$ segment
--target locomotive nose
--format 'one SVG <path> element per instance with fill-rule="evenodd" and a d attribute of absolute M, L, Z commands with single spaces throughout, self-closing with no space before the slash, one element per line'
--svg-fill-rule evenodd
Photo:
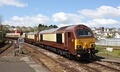
<path fill-rule="evenodd" d="M 84 43 L 83 45 L 83 49 L 88 48 L 88 43 Z"/>
<path fill-rule="evenodd" d="M 92 40 L 88 39 L 83 39 L 82 44 L 84 45 L 82 47 L 83 49 L 90 48 L 90 41 Z"/>
<path fill-rule="evenodd" d="M 92 38 L 84 38 L 82 39 L 76 39 L 75 42 L 75 49 L 77 50 L 81 50 L 84 49 L 82 50 L 87 49 L 95 48 L 95 40 Z"/>

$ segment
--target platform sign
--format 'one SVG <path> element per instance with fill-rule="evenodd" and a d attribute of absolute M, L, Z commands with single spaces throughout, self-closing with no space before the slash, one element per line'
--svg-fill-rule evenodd
<path fill-rule="evenodd" d="M 18 39 L 18 43 L 24 43 L 24 39 L 21 37 L 19 38 Z"/>

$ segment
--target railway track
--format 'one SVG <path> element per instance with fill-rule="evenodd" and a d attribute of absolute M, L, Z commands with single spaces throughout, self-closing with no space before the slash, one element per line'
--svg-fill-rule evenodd
<path fill-rule="evenodd" d="M 120 67 L 114 65 L 113 67 L 113 64 L 105 63 L 106 62 L 94 61 L 96 62 L 92 62 L 88 64 L 84 64 L 90 67 L 94 67 L 92 68 L 97 69 L 101 72 L 120 72 Z"/>
<path fill-rule="evenodd" d="M 103 72 L 107 71 L 112 72 L 119 72 L 120 70 L 118 66 L 118 69 L 114 67 L 111 66 L 113 65 L 109 66 L 107 63 L 107 65 L 101 64 L 97 62 L 86 63 L 82 63 L 72 60 L 73 61 L 66 59 L 68 58 L 65 58 L 51 52 L 45 50 L 35 46 L 30 47 L 32 46 L 30 44 L 29 47 L 34 48 L 36 49 L 34 50 L 36 50 L 43 54 L 43 55 L 47 55 L 48 58 L 51 58 L 62 65 L 62 66 L 66 66 L 68 68 L 72 69 L 71 72 L 81 72 L 79 71 L 88 72 L 86 71 L 93 72 Z"/>
<path fill-rule="evenodd" d="M 116 64 L 120 65 L 120 63 L 119 59 L 112 60 L 110 59 L 102 59 L 101 62 L 106 62 L 114 64 Z M 118 63 L 118 61 L 119 61 L 119 62 Z"/>
<path fill-rule="evenodd" d="M 107 71 L 112 72 L 120 72 L 120 67 L 118 67 L 119 65 L 116 67 L 117 66 L 113 66 L 113 64 L 110 65 L 103 62 L 98 61 L 100 62 L 83 63 L 72 60 L 73 61 L 69 60 L 68 59 L 53 53 L 40 48 L 32 45 L 24 44 L 28 47 L 26 49 L 30 51 L 28 53 L 32 54 L 31 55 L 37 63 L 44 62 L 44 63 L 48 61 L 49 63 L 47 64 L 43 64 L 46 66 L 49 68 L 50 68 L 51 72 L 52 70 L 53 72 L 59 70 L 57 69 L 61 69 L 58 71 L 61 72 L 60 70 L 68 72 L 81 72 L 79 71 L 86 72 L 107 72 L 105 71 L 109 72 Z M 9 46 L 12 46 L 12 43 L 11 43 L 6 46 L 5 47 L 3 50 L 0 50 L 0 56 L 3 56 L 8 54 L 8 53 L 14 48 Z M 50 63 L 53 64 L 53 66 L 49 65 Z M 53 61 L 55 61 L 54 65 L 53 63 Z M 58 66 L 60 67 L 57 68 L 57 66 Z M 40 55 L 41 54 L 43 55 Z M 42 58 L 44 59 L 41 59 Z M 49 60 L 50 59 L 52 60 Z M 55 65 L 56 63 L 56 66 Z"/>
<path fill-rule="evenodd" d="M 116 62 L 112 61 L 114 62 L 110 61 L 98 61 L 104 65 L 110 65 L 108 66 L 113 67 L 120 70 L 120 63 L 118 62 Z"/>
<path fill-rule="evenodd" d="M 91 67 L 83 63 L 81 63 L 73 60 L 68 60 L 68 59 L 56 54 L 45 50 L 35 46 L 31 46 L 31 45 L 26 45 L 29 46 L 29 48 L 34 48 L 36 51 L 33 51 L 33 53 L 39 54 L 38 53 L 42 53 L 44 56 L 46 56 L 47 58 L 51 59 L 57 63 L 59 63 L 59 65 L 63 66 L 65 68 L 70 70 L 70 72 L 101 72 L 100 70 L 93 67 Z M 51 70 L 55 69 L 55 68 L 51 68 Z M 57 66 L 55 66 L 56 68 Z M 37 52 L 36 52 L 37 51 Z M 43 62 L 43 61 L 42 61 Z M 46 62 L 46 61 L 45 62 Z M 51 62 L 52 63 L 52 62 Z M 54 64 L 53 65 L 54 65 Z M 49 67 L 48 67 L 49 68 Z"/>
<path fill-rule="evenodd" d="M 44 65 L 48 67 L 52 72 L 65 72 L 63 71 L 68 72 L 79 72 L 75 70 L 66 66 L 66 65 L 59 63 L 57 61 L 43 53 L 37 50 L 35 46 L 34 47 L 27 44 L 24 45 L 28 46 L 26 48 L 29 52 L 30 54 L 31 52 L 32 56 L 36 56 L 34 57 L 38 59 L 38 61 L 39 61 L 43 63 L 44 63 Z"/>
<path fill-rule="evenodd" d="M 10 43 L 7 44 L 7 45 L 0 49 L 0 57 L 7 55 L 13 48 L 14 47 L 11 47 L 13 44 L 11 40 Z"/>
<path fill-rule="evenodd" d="M 87 63 L 83 63 L 78 61 L 70 60 L 67 58 L 65 58 L 52 52 L 48 51 L 44 49 L 40 48 L 39 47 L 28 44 L 25 44 L 25 48 L 27 52 L 28 53 L 29 53 L 34 60 L 38 63 L 42 63 L 43 65 L 48 67 L 50 71 L 51 70 L 53 72 L 65 72 L 63 71 L 68 72 L 120 72 L 120 68 L 119 65 L 120 67 L 119 63 L 117 66 L 112 64 L 112 63 L 105 62 L 107 63 L 100 61 Z M 13 48 L 12 46 L 11 48 L 12 44 L 11 42 L 10 44 L 8 44 L 4 49 L 6 50 L 0 50 L 0 57 L 3 56 L 7 55 Z"/>

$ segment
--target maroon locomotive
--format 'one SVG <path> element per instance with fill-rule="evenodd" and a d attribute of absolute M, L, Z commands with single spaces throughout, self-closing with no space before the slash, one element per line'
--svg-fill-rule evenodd
<path fill-rule="evenodd" d="M 72 26 L 67 26 L 59 28 L 47 30 L 42 31 L 38 33 L 36 37 L 37 37 L 36 43 L 42 47 L 43 47 L 50 50 L 54 51 L 60 54 L 61 55 L 65 55 L 65 56 L 70 58 L 70 60 L 73 56 L 78 59 L 83 58 L 81 59 L 93 58 L 95 57 L 95 53 L 99 52 L 98 51 L 97 49 L 96 51 L 95 44 L 95 39 L 93 33 L 90 28 L 84 25 L 70 25 Z"/>

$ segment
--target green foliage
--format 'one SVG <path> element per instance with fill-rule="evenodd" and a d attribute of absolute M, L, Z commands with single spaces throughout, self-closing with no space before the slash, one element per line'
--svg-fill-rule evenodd
<path fill-rule="evenodd" d="M 38 27 L 46 27 L 55 28 L 59 28 L 55 25 L 50 25 L 50 26 L 39 24 Z"/>
<path fill-rule="evenodd" d="M 53 28 L 57 28 L 57 26 L 56 25 L 52 25 L 48 26 L 47 25 L 39 24 L 38 27 L 24 27 L 26 26 L 23 27 L 15 26 L 3 25 L 1 29 L 0 30 L 1 30 L 3 35 L 5 35 L 7 33 L 13 32 L 13 29 L 11 32 L 10 27 L 15 28 L 17 28 L 17 31 L 21 32 L 22 30 L 23 33 L 34 32 L 45 30 Z"/>
<path fill-rule="evenodd" d="M 49 27 L 38 27 L 39 32 L 40 31 L 50 29 Z"/>
<path fill-rule="evenodd" d="M 120 50 L 117 46 L 117 48 L 115 47 L 111 47 L 114 49 L 112 50 L 114 51 L 110 52 L 106 50 L 107 46 L 96 46 L 96 50 L 97 49 L 100 51 L 95 55 L 101 56 L 107 58 L 112 58 L 110 57 L 115 58 L 120 58 Z M 110 47 L 110 46 L 109 45 L 109 47 Z"/>
<path fill-rule="evenodd" d="M 120 56 L 120 51 L 118 55 Z"/>
<path fill-rule="evenodd" d="M 44 27 L 44 25 L 40 24 L 39 23 L 38 27 Z"/>
<path fill-rule="evenodd" d="M 53 27 L 54 28 L 58 28 L 55 24 Z"/>
<path fill-rule="evenodd" d="M 38 31 L 47 30 L 53 28 L 59 28 L 55 25 L 50 25 L 50 26 L 39 24 L 38 27 Z"/>
<path fill-rule="evenodd" d="M 3 40 L 0 39 L 0 44 Z"/>
<path fill-rule="evenodd" d="M 1 30 L 0 32 L 0 42 L 3 42 L 4 38 L 3 36 L 4 36 Z"/>

